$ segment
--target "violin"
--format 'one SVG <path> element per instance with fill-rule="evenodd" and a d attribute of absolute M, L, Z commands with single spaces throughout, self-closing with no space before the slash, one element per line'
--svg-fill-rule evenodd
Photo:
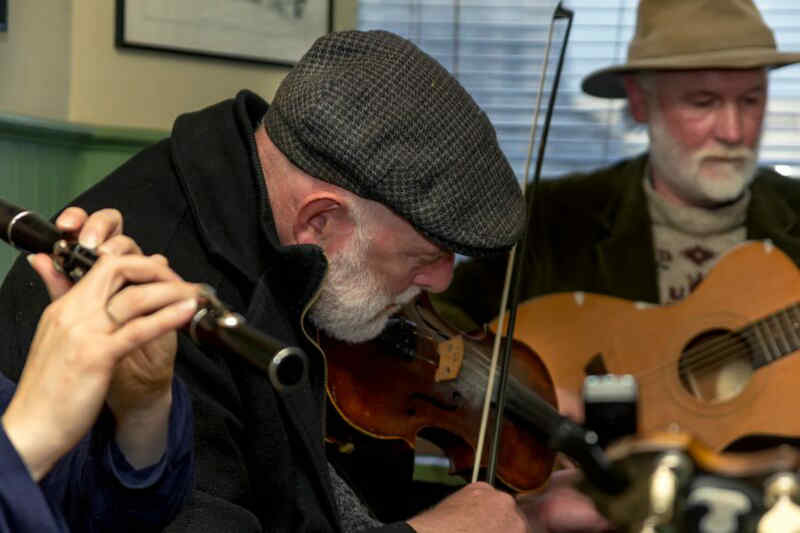
<path fill-rule="evenodd" d="M 328 368 L 327 391 L 331 404 L 345 421 L 362 433 L 380 439 L 401 440 L 411 448 L 416 448 L 417 435 L 421 435 L 442 449 L 451 462 L 451 473 L 463 474 L 472 468 L 488 374 L 493 336 L 489 332 L 464 333 L 446 324 L 435 312 L 424 294 L 392 318 L 383 334 L 373 341 L 354 345 L 327 337 L 320 338 L 320 344 L 326 355 Z M 556 397 L 553 382 L 545 366 L 529 347 L 518 341 L 513 341 L 511 368 L 497 464 L 498 478 L 513 491 L 528 491 L 541 487 L 549 477 L 555 464 L 555 453 L 546 444 L 547 438 L 526 421 L 532 396 L 542 398 L 556 411 Z"/>

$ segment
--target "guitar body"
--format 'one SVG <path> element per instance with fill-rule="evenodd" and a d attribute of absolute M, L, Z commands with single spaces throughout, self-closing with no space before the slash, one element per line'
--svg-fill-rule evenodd
<path fill-rule="evenodd" d="M 684 301 L 668 306 L 654 306 L 596 294 L 580 293 L 557 293 L 535 298 L 519 306 L 515 336 L 530 346 L 546 364 L 556 386 L 579 395 L 588 366 L 606 367 L 594 373 L 633 374 L 639 385 L 639 431 L 642 435 L 662 430 L 679 430 L 688 432 L 718 451 L 743 436 L 760 434 L 800 437 L 800 415 L 795 414 L 800 398 L 800 313 L 794 304 L 800 295 L 800 272 L 787 256 L 767 242 L 752 242 L 738 246 L 722 257 L 706 279 Z"/>

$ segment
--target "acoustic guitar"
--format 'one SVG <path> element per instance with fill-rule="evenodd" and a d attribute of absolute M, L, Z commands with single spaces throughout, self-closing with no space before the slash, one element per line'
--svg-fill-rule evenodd
<path fill-rule="evenodd" d="M 529 300 L 519 306 L 515 336 L 530 346 L 546 364 L 556 386 L 579 395 L 586 374 L 633 374 L 639 384 L 638 429 L 642 435 L 664 430 L 688 432 L 719 451 L 735 440 L 750 435 L 800 436 L 800 271 L 787 256 L 768 242 L 747 242 L 723 255 L 705 280 L 684 300 L 664 307 L 595 294 L 578 292 L 549 294 Z"/>

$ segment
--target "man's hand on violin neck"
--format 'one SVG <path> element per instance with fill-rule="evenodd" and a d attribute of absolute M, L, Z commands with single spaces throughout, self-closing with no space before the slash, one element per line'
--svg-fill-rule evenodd
<path fill-rule="evenodd" d="M 527 521 L 517 506 L 513 497 L 496 489 L 484 482 L 470 484 L 443 500 L 434 507 L 408 520 L 408 524 L 418 533 L 436 533 L 444 531 L 459 533 L 489 533 L 493 532 L 524 533 L 530 531 Z"/>

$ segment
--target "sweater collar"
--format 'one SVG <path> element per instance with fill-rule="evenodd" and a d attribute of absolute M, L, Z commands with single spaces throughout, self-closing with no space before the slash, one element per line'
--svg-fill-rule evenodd
<path fill-rule="evenodd" d="M 699 237 L 705 237 L 725 233 L 742 226 L 745 222 L 748 207 L 751 195 L 749 188 L 735 201 L 725 206 L 713 209 L 679 205 L 668 200 L 654 190 L 647 171 L 642 179 L 643 187 L 648 204 L 649 213 L 653 224 L 667 226 L 682 233 Z"/>

